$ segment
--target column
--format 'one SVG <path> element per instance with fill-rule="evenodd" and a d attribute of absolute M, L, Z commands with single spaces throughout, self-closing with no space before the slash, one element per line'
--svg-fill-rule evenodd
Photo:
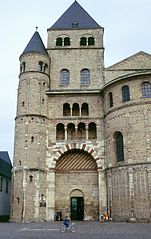
<path fill-rule="evenodd" d="M 98 181 L 99 197 L 99 220 L 101 219 L 101 215 L 102 215 L 107 212 L 107 203 L 106 188 L 106 182 L 105 171 L 101 169 L 98 169 Z"/>
<path fill-rule="evenodd" d="M 134 222 L 135 221 L 136 221 L 135 215 L 134 202 L 134 182 L 133 173 L 133 169 L 129 169 L 129 195 L 130 199 L 129 197 L 130 206 L 129 204 L 130 208 L 129 206 L 130 210 L 130 221 Z"/>
<path fill-rule="evenodd" d="M 55 208 L 55 173 L 53 169 L 48 172 L 47 173 L 47 184 L 48 182 L 46 193 L 46 213 L 47 221 L 54 220 Z"/>
<path fill-rule="evenodd" d="M 65 132 L 65 140 L 67 140 L 67 126 L 66 125 L 64 126 Z"/>
<path fill-rule="evenodd" d="M 85 128 L 86 126 L 86 140 L 88 140 L 88 125 L 86 124 Z"/>

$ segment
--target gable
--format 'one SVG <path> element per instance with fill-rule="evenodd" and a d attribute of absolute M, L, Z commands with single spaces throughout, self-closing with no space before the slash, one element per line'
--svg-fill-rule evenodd
<path fill-rule="evenodd" d="M 131 70 L 138 69 L 136 70 L 143 69 L 151 69 L 151 55 L 142 51 L 139 52 L 113 65 L 106 68 L 106 70 Z"/>

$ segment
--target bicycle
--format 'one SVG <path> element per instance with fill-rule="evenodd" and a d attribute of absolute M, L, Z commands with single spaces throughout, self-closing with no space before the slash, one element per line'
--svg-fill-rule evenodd
<path fill-rule="evenodd" d="M 77 230 L 77 225 L 76 227 L 75 223 L 70 222 L 68 227 L 64 225 L 60 227 L 60 231 L 63 232 L 68 232 L 66 231 L 72 232 L 76 232 Z"/>

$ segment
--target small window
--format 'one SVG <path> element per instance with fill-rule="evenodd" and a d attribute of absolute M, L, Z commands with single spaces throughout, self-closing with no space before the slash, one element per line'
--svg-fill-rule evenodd
<path fill-rule="evenodd" d="M 96 139 L 97 137 L 97 133 L 96 124 L 92 122 L 92 123 L 89 124 L 88 129 L 88 138 L 91 139 Z"/>
<path fill-rule="evenodd" d="M 26 64 L 24 61 L 20 66 L 20 70 L 21 74 L 23 72 L 25 72 Z"/>
<path fill-rule="evenodd" d="M 48 68 L 48 65 L 46 63 L 44 66 L 44 72 L 46 72 Z"/>
<path fill-rule="evenodd" d="M 82 46 L 86 46 L 87 44 L 87 38 L 86 37 L 82 37 L 80 40 L 80 45 Z"/>
<path fill-rule="evenodd" d="M 8 179 L 7 181 L 6 179 L 6 188 L 5 193 L 8 193 L 9 183 Z"/>
<path fill-rule="evenodd" d="M 64 46 L 70 46 L 70 38 L 69 37 L 65 37 L 64 40 Z"/>
<path fill-rule="evenodd" d="M 23 100 L 22 105 L 23 108 L 25 106 L 25 102 Z"/>
<path fill-rule="evenodd" d="M 130 96 L 129 87 L 126 85 L 127 86 L 123 86 L 122 89 L 122 101 L 125 102 L 130 101 Z"/>
<path fill-rule="evenodd" d="M 73 105 L 72 112 L 72 116 L 79 116 L 79 104 L 78 103 L 74 103 Z"/>
<path fill-rule="evenodd" d="M 43 62 L 41 60 L 39 63 L 39 71 L 41 71 L 42 73 L 43 69 Z"/>
<path fill-rule="evenodd" d="M 109 102 L 109 106 L 110 108 L 113 107 L 113 96 L 112 92 L 109 92 L 108 96 Z"/>
<path fill-rule="evenodd" d="M 29 179 L 30 183 L 33 182 L 33 176 L 31 175 L 30 174 Z"/>
<path fill-rule="evenodd" d="M 95 45 L 94 37 L 89 37 L 88 40 L 88 44 L 89 46 L 94 45 Z"/>
<path fill-rule="evenodd" d="M 68 85 L 69 84 L 70 74 L 69 70 L 65 69 L 64 69 L 60 71 L 60 85 Z"/>
<path fill-rule="evenodd" d="M 34 142 L 34 137 L 32 135 L 31 140 L 31 142 Z"/>
<path fill-rule="evenodd" d="M 123 136 L 121 132 L 116 132 L 115 135 L 115 139 L 116 149 L 115 147 L 116 151 L 116 156 L 117 162 L 124 161 L 124 149 Z"/>
<path fill-rule="evenodd" d="M 81 116 L 88 116 L 89 115 L 89 111 L 88 104 L 87 103 L 83 103 L 81 109 Z"/>
<path fill-rule="evenodd" d="M 66 103 L 63 105 L 63 116 L 70 116 L 71 115 L 70 110 L 70 104 Z"/>
<path fill-rule="evenodd" d="M 56 128 L 56 140 L 64 140 L 65 138 L 65 132 L 64 125 L 60 123 L 59 123 Z"/>
<path fill-rule="evenodd" d="M 150 82 L 145 82 L 143 83 L 142 84 L 142 97 L 145 98 L 151 98 L 151 86 Z"/>
<path fill-rule="evenodd" d="M 69 123 L 67 127 L 67 139 L 70 140 L 75 140 L 76 139 L 76 135 L 75 126 L 73 123 Z"/>
<path fill-rule="evenodd" d="M 73 29 L 74 28 L 78 28 L 78 22 L 76 21 L 75 20 L 72 24 Z"/>
<path fill-rule="evenodd" d="M 80 84 L 83 85 L 89 85 L 90 83 L 90 73 L 89 69 L 82 69 L 80 75 Z"/>
<path fill-rule="evenodd" d="M 0 176 L 0 191 L 4 190 L 3 189 L 3 178 L 4 177 Z"/>
<path fill-rule="evenodd" d="M 56 46 L 62 46 L 63 42 L 62 38 L 60 37 L 56 39 Z"/>

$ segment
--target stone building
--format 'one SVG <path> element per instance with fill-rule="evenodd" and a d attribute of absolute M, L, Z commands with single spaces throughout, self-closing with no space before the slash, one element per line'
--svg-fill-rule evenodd
<path fill-rule="evenodd" d="M 104 29 L 82 8 L 78 2 L 74 2 L 48 31 L 48 39 L 46 49 L 39 34 L 35 32 L 20 57 L 20 70 L 18 91 L 17 110 L 15 130 L 14 159 L 12 201 L 11 219 L 15 221 L 25 221 L 54 220 L 55 213 L 61 211 L 62 216 L 68 215 L 74 220 L 98 220 L 106 212 L 116 221 L 150 221 L 151 215 L 151 112 L 151 55 L 144 52 L 140 52 L 107 68 L 104 65 L 104 48 L 103 39 Z"/>

